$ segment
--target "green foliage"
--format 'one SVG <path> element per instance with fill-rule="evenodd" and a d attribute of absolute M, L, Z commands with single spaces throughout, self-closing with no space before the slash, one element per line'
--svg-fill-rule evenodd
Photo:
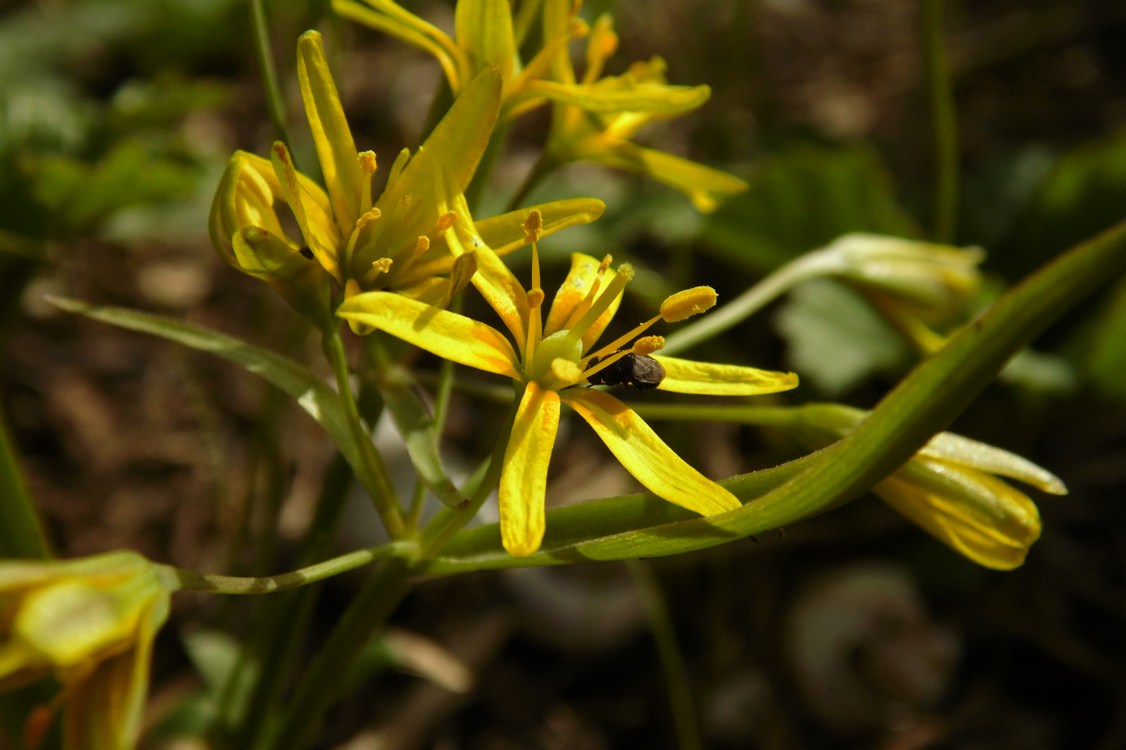
<path fill-rule="evenodd" d="M 867 149 L 804 145 L 785 148 L 765 159 L 752 176 L 750 189 L 728 201 L 707 220 L 702 235 L 708 249 L 737 267 L 762 273 L 778 267 L 802 253 L 827 244 L 833 239 L 848 232 L 865 231 L 908 237 L 918 237 L 918 230 L 910 218 L 897 204 L 890 177 L 876 155 Z"/>

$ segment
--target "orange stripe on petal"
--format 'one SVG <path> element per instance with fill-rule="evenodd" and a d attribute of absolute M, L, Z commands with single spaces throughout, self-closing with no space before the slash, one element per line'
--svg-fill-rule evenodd
<path fill-rule="evenodd" d="M 623 466 L 648 489 L 665 500 L 703 515 L 717 514 L 740 508 L 741 504 L 734 495 L 690 466 L 662 441 L 650 427 L 630 408 L 608 393 L 586 389 L 571 389 L 563 393 L 563 400 L 587 421 Z"/>
<path fill-rule="evenodd" d="M 518 361 L 511 345 L 502 333 L 491 327 L 467 317 L 389 292 L 368 292 L 355 295 L 344 302 L 337 310 L 337 315 L 345 320 L 354 321 L 379 329 L 443 358 L 471 367 L 520 380 Z"/>
<path fill-rule="evenodd" d="M 560 398 L 557 392 L 544 389 L 533 381 L 528 383 L 520 404 L 506 451 L 499 489 L 500 526 L 504 548 L 513 556 L 525 556 L 534 553 L 540 547 L 545 527 L 544 507 L 548 466 L 558 427 L 560 411 Z"/>

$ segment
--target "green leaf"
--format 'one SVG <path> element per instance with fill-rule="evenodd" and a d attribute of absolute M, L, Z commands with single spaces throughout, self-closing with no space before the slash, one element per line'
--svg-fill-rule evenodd
<path fill-rule="evenodd" d="M 790 147 L 764 161 L 751 176 L 749 190 L 725 202 L 706 222 L 702 234 L 704 248 L 738 266 L 758 272 L 773 270 L 800 254 L 824 245 L 847 232 L 864 231 L 914 238 L 919 234 L 912 220 L 896 203 L 890 178 L 885 168 L 873 153 L 861 149 L 800 145 Z"/>
<path fill-rule="evenodd" d="M 26 489 L 11 439 L 5 421 L 0 416 L 0 558 L 17 559 L 48 559 L 51 555 L 33 500 Z"/>
<path fill-rule="evenodd" d="M 301 407 L 325 429 L 352 468 L 359 467 L 359 447 L 352 438 L 344 410 L 337 393 L 305 368 L 287 358 L 209 329 L 162 316 L 121 308 L 91 306 L 76 300 L 49 296 L 50 301 L 63 309 L 118 327 L 161 337 L 195 350 L 208 352 L 235 363 L 266 380 L 294 398 Z"/>
<path fill-rule="evenodd" d="M 814 384 L 823 395 L 835 397 L 851 389 L 874 374 L 891 371 L 909 361 L 911 353 L 903 341 L 857 292 L 838 282 L 826 279 L 817 279 L 796 287 L 778 310 L 776 321 L 778 330 L 788 342 L 787 362 L 789 368 L 801 373 L 803 383 Z"/>
<path fill-rule="evenodd" d="M 423 484 L 445 505 L 456 508 L 463 507 L 469 502 L 451 482 L 442 464 L 438 446 L 438 437 L 433 415 L 428 407 L 419 397 L 419 388 L 406 368 L 392 362 L 382 362 L 380 366 L 379 391 L 403 440 L 415 470 Z"/>

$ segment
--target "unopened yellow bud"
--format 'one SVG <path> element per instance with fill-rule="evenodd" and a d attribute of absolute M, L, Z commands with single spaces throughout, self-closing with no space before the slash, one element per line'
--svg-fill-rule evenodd
<path fill-rule="evenodd" d="M 670 323 L 678 322 L 707 311 L 716 305 L 717 294 L 713 288 L 705 286 L 700 286 L 676 293 L 668 297 L 661 305 L 660 314 L 663 320 Z"/>
<path fill-rule="evenodd" d="M 632 353 L 638 355 L 648 355 L 663 348 L 665 341 L 664 337 L 655 335 L 643 337 L 634 342 L 631 349 Z"/>

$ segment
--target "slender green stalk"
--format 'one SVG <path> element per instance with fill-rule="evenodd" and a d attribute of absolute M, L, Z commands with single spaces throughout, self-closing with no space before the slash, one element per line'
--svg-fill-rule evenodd
<path fill-rule="evenodd" d="M 261 594 L 292 589 L 334 576 L 370 563 L 414 550 L 414 545 L 409 543 L 393 543 L 388 545 L 354 551 L 338 557 L 286 573 L 268 576 L 250 577 L 239 577 L 201 573 L 166 565 L 157 566 L 168 570 L 179 581 L 181 590 L 235 595 Z"/>
<path fill-rule="evenodd" d="M 359 478 L 367 490 L 380 517 L 389 535 L 394 539 L 403 536 L 405 528 L 401 507 L 382 459 L 372 443 L 371 438 L 363 424 L 351 387 L 347 360 L 339 330 L 335 329 L 325 335 L 323 341 L 326 356 L 332 364 L 342 405 L 349 423 L 349 429 L 360 453 L 362 474 Z"/>
<path fill-rule="evenodd" d="M 957 125 L 950 73 L 943 42 L 943 0 L 924 0 L 921 6 L 921 29 L 926 87 L 932 116 L 935 152 L 934 165 L 935 171 L 933 233 L 938 242 L 949 243 L 953 241 L 956 227 L 959 177 Z"/>
<path fill-rule="evenodd" d="M 411 588 L 408 578 L 409 568 L 405 559 L 391 559 L 381 566 L 358 593 L 323 647 L 306 670 L 291 703 L 287 706 L 279 728 L 267 746 L 279 749 L 309 747 L 320 725 L 325 711 L 340 695 L 346 684 L 341 677 L 354 657 L 382 628 L 392 613 Z"/>
<path fill-rule="evenodd" d="M 269 31 L 265 11 L 265 0 L 250 0 L 254 32 L 256 53 L 262 76 L 265 97 L 268 111 L 275 130 L 276 138 L 289 145 L 284 100 L 280 89 L 269 36 Z"/>
<path fill-rule="evenodd" d="M 46 559 L 52 556 L 34 504 L 26 489 L 5 421 L 0 414 L 0 558 Z"/>
<path fill-rule="evenodd" d="M 744 320 L 795 286 L 809 279 L 839 270 L 839 261 L 834 254 L 814 252 L 802 256 L 776 270 L 742 294 L 666 337 L 665 344 L 660 353 L 669 355 L 683 351 L 728 329 Z"/>
<path fill-rule="evenodd" d="M 703 747 L 689 680 L 665 599 L 649 563 L 642 560 L 626 560 L 625 564 L 647 615 L 650 629 L 655 641 L 664 676 L 673 722 L 677 737 L 677 747 L 681 750 L 699 750 Z"/>
<path fill-rule="evenodd" d="M 681 420 L 686 421 L 729 422 L 759 426 L 789 428 L 801 423 L 803 406 L 723 406 L 705 403 L 696 404 L 638 403 L 631 408 L 648 421 L 657 420 Z"/>

